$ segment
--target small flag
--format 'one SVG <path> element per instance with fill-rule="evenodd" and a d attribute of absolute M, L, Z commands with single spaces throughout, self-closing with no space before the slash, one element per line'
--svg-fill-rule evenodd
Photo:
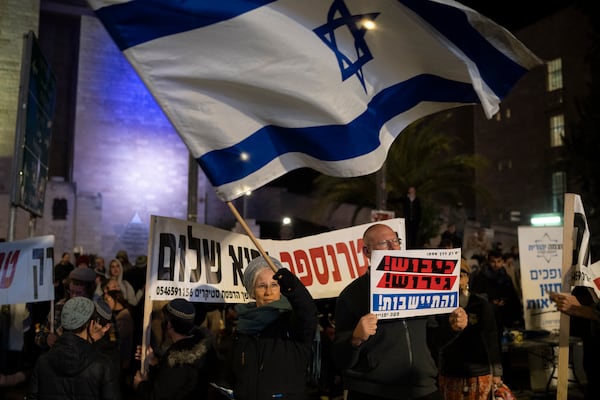
<path fill-rule="evenodd" d="M 206 174 L 221 200 L 230 201 L 294 169 L 308 167 L 328 175 L 343 177 L 360 176 L 374 172 L 380 168 L 393 141 L 407 125 L 423 116 L 460 105 L 480 103 L 488 119 L 496 112 L 500 101 L 523 75 L 542 62 L 509 32 L 473 10 L 451 0 L 283 0 L 279 1 L 243 0 L 132 0 L 87 0 L 109 33 L 145 83 Z"/>

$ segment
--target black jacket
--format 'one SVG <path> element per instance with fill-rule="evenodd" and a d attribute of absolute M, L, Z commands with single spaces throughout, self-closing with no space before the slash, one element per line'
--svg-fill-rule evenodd
<path fill-rule="evenodd" d="M 48 352 L 41 355 L 37 361 L 30 380 L 28 399 L 36 399 L 47 400 L 71 398 L 81 400 L 101 399 L 106 400 L 117 400 L 121 398 L 118 374 L 118 370 L 114 368 L 109 357 L 101 353 L 95 346 L 76 335 L 70 332 L 65 332 L 58 339 L 56 343 Z"/>
<path fill-rule="evenodd" d="M 148 381 L 141 381 L 137 388 L 137 392 L 140 398 L 156 400 L 164 399 L 173 400 L 202 400 L 207 398 L 209 381 L 216 372 L 217 360 L 217 355 L 212 337 L 209 331 L 205 329 L 196 329 L 190 338 L 182 339 L 171 345 L 160 358 L 157 366 L 150 368 Z"/>
<path fill-rule="evenodd" d="M 278 318 L 259 333 L 254 335 L 246 335 L 239 332 L 234 332 L 232 351 L 229 359 L 236 400 L 262 400 L 275 398 L 286 399 L 306 399 L 306 374 L 311 353 L 311 348 L 315 335 L 318 323 L 316 306 L 309 292 L 294 275 L 295 286 L 289 291 L 281 290 L 290 303 L 293 311 L 283 312 Z"/>
<path fill-rule="evenodd" d="M 468 303 L 465 309 L 468 315 L 468 325 L 458 337 L 440 350 L 439 365 L 440 374 L 453 377 L 472 377 L 486 375 L 491 373 L 495 376 L 502 376 L 501 353 L 497 333 L 495 318 L 492 304 L 483 296 L 473 293 L 469 297 Z M 447 324 L 447 321 L 440 321 L 440 324 Z"/>
<path fill-rule="evenodd" d="M 338 369 L 342 372 L 345 388 L 349 390 L 386 398 L 402 398 L 408 400 L 425 396 L 437 391 L 436 381 L 437 377 L 437 369 L 428 344 L 428 335 L 437 334 L 435 317 L 417 317 L 406 319 L 382 320 L 378 321 L 376 334 L 372 336 L 358 348 L 354 348 L 351 343 L 352 333 L 361 317 L 369 313 L 369 274 L 365 273 L 347 286 L 338 297 L 335 314 L 336 334 L 332 350 L 334 360 Z M 439 339 L 431 340 L 438 343 L 443 341 L 442 337 L 450 339 L 456 335 L 451 332 L 445 332 Z"/>

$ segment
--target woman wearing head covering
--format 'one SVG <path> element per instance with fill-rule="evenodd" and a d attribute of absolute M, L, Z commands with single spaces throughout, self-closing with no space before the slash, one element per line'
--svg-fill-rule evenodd
<path fill-rule="evenodd" d="M 251 261 L 244 271 L 243 283 L 253 302 L 235 306 L 238 315 L 237 329 L 234 333 L 230 363 L 235 398 L 239 400 L 260 400 L 277 398 L 288 399 L 306 399 L 306 374 L 316 329 L 318 323 L 316 306 L 310 294 L 297 277 L 283 267 L 279 261 L 271 257 L 274 264 L 278 269 L 275 274 L 263 256 Z"/>
<path fill-rule="evenodd" d="M 137 305 L 140 299 L 136 295 L 136 293 L 131 284 L 127 281 L 123 279 L 124 270 L 123 266 L 119 260 L 115 258 L 110 261 L 109 266 L 106 272 L 106 278 L 110 280 L 111 279 L 116 279 L 122 292 L 124 297 L 131 306 Z"/>

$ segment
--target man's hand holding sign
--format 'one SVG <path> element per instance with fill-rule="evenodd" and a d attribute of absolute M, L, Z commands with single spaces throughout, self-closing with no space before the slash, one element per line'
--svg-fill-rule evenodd
<path fill-rule="evenodd" d="M 396 232 L 389 225 L 375 224 L 367 228 L 363 236 L 363 253 L 370 261 L 370 268 L 366 273 L 350 283 L 339 296 L 336 307 L 336 335 L 332 351 L 336 365 L 342 372 L 348 388 L 348 399 L 378 398 L 423 398 L 437 394 L 437 369 L 429 347 L 429 343 L 442 344 L 459 334 L 468 325 L 467 313 L 458 306 L 458 276 L 460 268 L 460 250 L 437 249 L 401 251 L 401 243 Z M 436 328 L 433 314 L 447 314 L 448 328 Z M 436 318 L 447 318 L 440 315 Z"/>

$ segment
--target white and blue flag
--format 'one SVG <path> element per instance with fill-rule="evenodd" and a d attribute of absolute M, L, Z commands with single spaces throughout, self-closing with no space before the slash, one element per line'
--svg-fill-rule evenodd
<path fill-rule="evenodd" d="M 460 105 L 479 103 L 489 118 L 497 111 L 500 101 L 523 75 L 542 62 L 509 32 L 473 10 L 450 0 L 133 0 L 87 0 L 109 33 L 145 83 L 200 165 L 222 201 L 232 200 L 296 168 L 308 167 L 328 175 L 344 177 L 359 176 L 377 171 L 382 165 L 392 142 L 407 125 L 423 116 Z"/>

